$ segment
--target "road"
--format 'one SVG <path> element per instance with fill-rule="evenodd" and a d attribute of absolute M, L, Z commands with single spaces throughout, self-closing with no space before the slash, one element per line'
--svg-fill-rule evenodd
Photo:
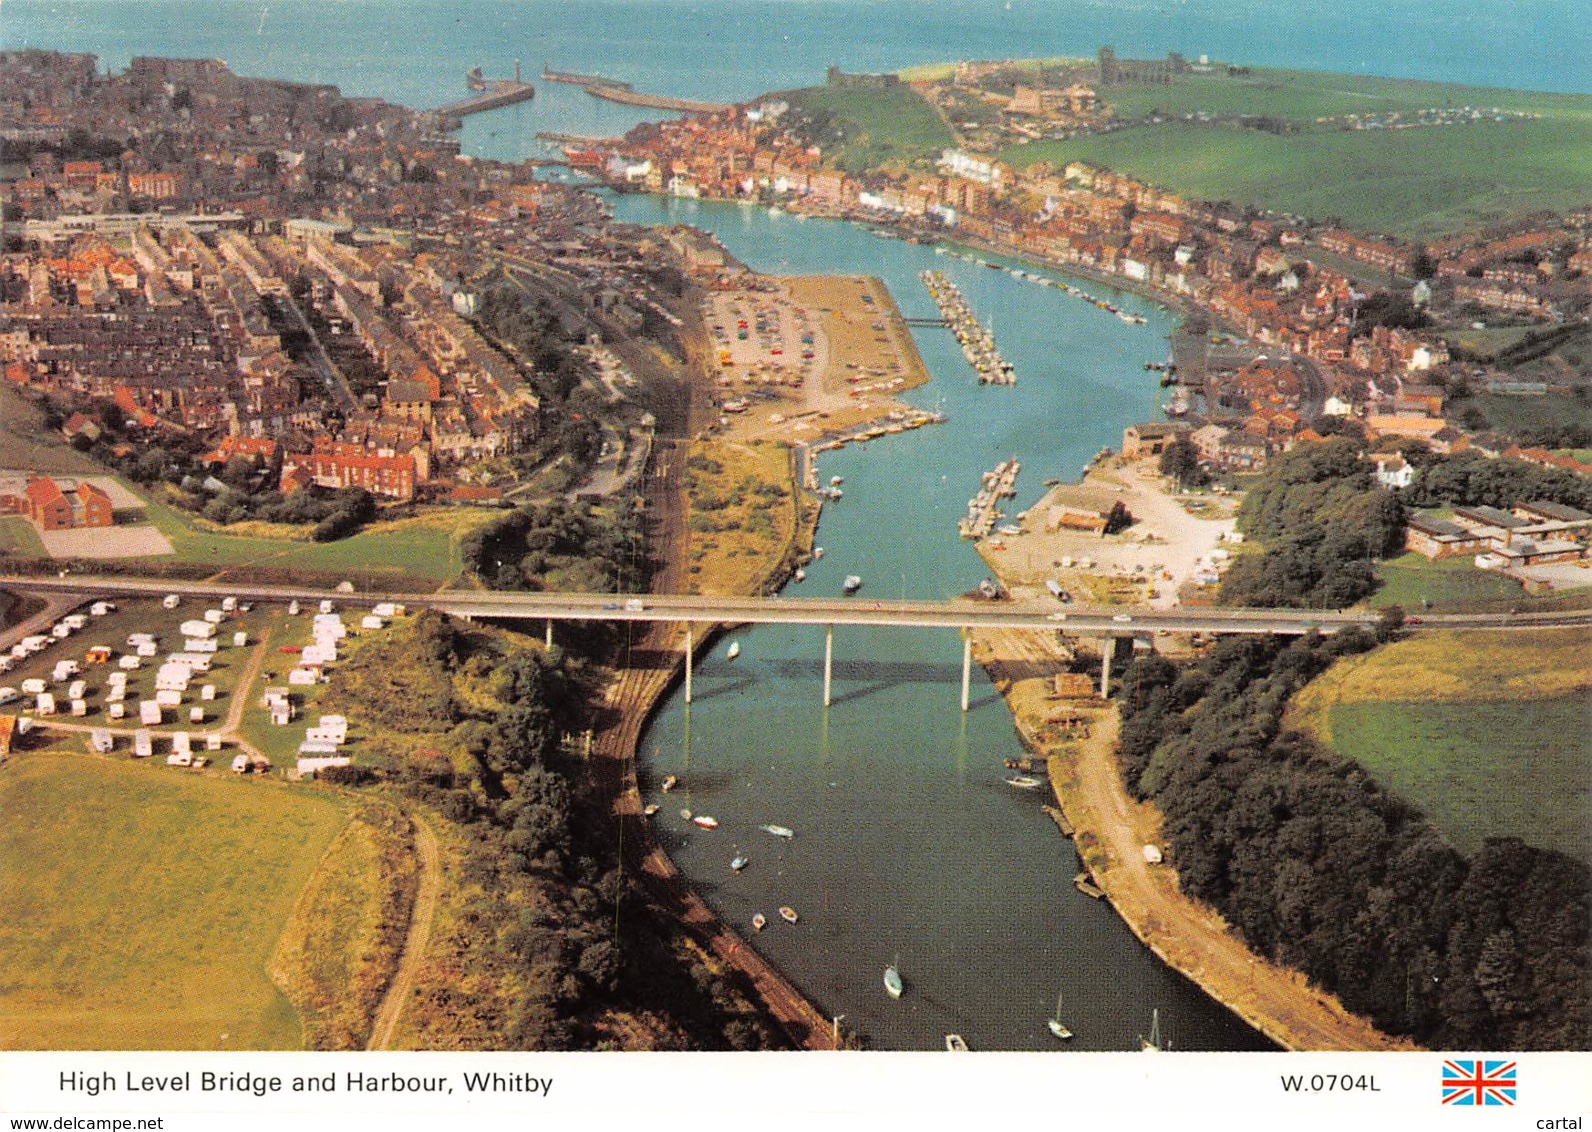
<path fill-rule="evenodd" d="M 83 576 L 0 577 L 0 587 L 45 595 L 78 593 L 85 600 L 93 596 L 178 594 L 206 600 L 228 596 L 257 601 L 331 601 L 344 607 L 386 600 L 472 618 L 544 620 L 836 625 L 879 625 L 924 628 L 1052 630 L 1087 636 L 1139 636 L 1160 632 L 1228 634 L 1301 634 L 1315 629 L 1328 634 L 1349 625 L 1376 626 L 1380 616 L 1372 611 L 1324 611 L 1285 609 L 1185 608 L 1164 611 L 1101 609 L 1045 602 L 997 602 L 962 599 L 931 601 L 828 597 L 720 597 L 643 594 L 477 592 L 352 594 L 301 587 Z M 1430 616 L 1407 620 L 1406 629 L 1518 630 L 1592 625 L 1592 611 Z"/>

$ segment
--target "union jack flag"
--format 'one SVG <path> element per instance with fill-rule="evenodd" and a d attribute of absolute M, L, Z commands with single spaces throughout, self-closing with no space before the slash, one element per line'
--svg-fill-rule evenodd
<path fill-rule="evenodd" d="M 1516 1101 L 1516 1081 L 1517 1063 L 1512 1061 L 1450 1060 L 1444 1062 L 1442 1073 L 1442 1104 L 1461 1106 L 1481 1106 L 1514 1105 Z"/>

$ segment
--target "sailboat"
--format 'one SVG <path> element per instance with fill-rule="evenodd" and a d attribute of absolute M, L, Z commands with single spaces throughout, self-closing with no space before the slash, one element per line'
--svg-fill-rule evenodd
<path fill-rule="evenodd" d="M 1061 1022 L 1061 1005 L 1062 997 L 1059 992 L 1054 1015 L 1047 1023 L 1050 1032 L 1059 1039 L 1066 1040 L 1073 1038 L 1073 1033 Z"/>
<path fill-rule="evenodd" d="M 892 998 L 898 999 L 903 995 L 904 985 L 898 968 L 898 955 L 884 970 L 883 980 L 886 991 Z"/>
<path fill-rule="evenodd" d="M 738 640 L 732 640 L 726 652 L 726 659 L 733 660 L 740 655 L 741 647 Z"/>
<path fill-rule="evenodd" d="M 1141 1047 L 1141 1052 L 1161 1052 L 1163 1048 L 1159 1028 L 1158 1009 L 1152 1009 L 1152 1024 L 1149 1038 L 1140 1037 Z"/>

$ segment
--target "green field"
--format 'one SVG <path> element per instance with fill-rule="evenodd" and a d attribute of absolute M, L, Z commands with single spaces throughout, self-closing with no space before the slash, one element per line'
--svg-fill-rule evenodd
<path fill-rule="evenodd" d="M 1466 405 L 1474 404 L 1486 417 L 1489 427 L 1510 435 L 1524 431 L 1571 426 L 1592 427 L 1592 399 L 1554 394 L 1535 396 L 1520 396 L 1496 394 L 1483 394 L 1475 397 L 1451 401 L 1445 408 L 1445 414 L 1454 420 Z"/>
<path fill-rule="evenodd" d="M 1360 763 L 1381 783 L 1423 810 L 1458 847 L 1472 851 L 1485 836 L 1512 835 L 1592 861 L 1592 830 L 1587 823 L 1592 764 L 1592 637 L 1573 628 L 1522 632 L 1432 632 L 1413 635 L 1366 654 L 1342 659 L 1302 689 L 1289 704 L 1284 726 L 1306 731 Z"/>
<path fill-rule="evenodd" d="M 234 535 L 206 528 L 170 506 L 152 501 L 148 505 L 149 520 L 170 540 L 179 559 L 213 564 L 218 569 L 244 565 L 315 571 L 353 570 L 403 575 L 440 582 L 455 578 L 464 570 L 458 543 L 464 533 L 493 517 L 493 513 L 471 509 L 439 510 L 410 519 L 378 524 L 349 538 L 327 543 L 289 539 Z"/>
<path fill-rule="evenodd" d="M 1477 569 L 1470 555 L 1434 560 L 1409 552 L 1377 565 L 1377 574 L 1383 583 L 1370 599 L 1371 605 L 1381 608 L 1398 604 L 1408 613 L 1417 614 L 1424 609 L 1447 610 L 1503 602 L 1524 607 L 1532 602 L 1519 583 L 1495 573 Z"/>
<path fill-rule="evenodd" d="M 1268 116 L 1309 123 L 1319 118 L 1466 106 L 1567 117 L 1592 118 L 1592 100 L 1585 96 L 1519 91 L 1370 76 L 1255 68 L 1250 73 L 1230 76 L 1224 71 L 1179 76 L 1169 84 L 1129 83 L 1106 88 L 1100 92 L 1119 119 L 1136 119 L 1157 113 L 1173 116 L 1204 111 L 1211 114 Z"/>
<path fill-rule="evenodd" d="M 1043 160 L 1059 165 L 1075 160 L 1119 170 L 1197 199 L 1224 200 L 1416 239 L 1496 223 L 1539 210 L 1564 211 L 1592 202 L 1592 117 L 1565 117 L 1526 122 L 1473 124 L 1394 131 L 1315 129 L 1282 136 L 1236 125 L 1197 125 L 1180 122 L 1126 129 L 1115 133 L 1009 147 L 1001 156 L 1019 167 Z"/>
<path fill-rule="evenodd" d="M 24 556 L 47 556 L 48 553 L 36 529 L 29 521 L 19 516 L 0 517 L 0 553 L 8 553 Z"/>
<path fill-rule="evenodd" d="M 0 995 L 0 1046 L 19 1049 L 283 1049 L 300 1047 L 302 1026 L 291 1005 L 266 974 L 266 967 L 296 899 L 348 817 L 338 800 L 272 783 L 66 754 L 42 753 L 17 757 L 0 774 L 0 809 L 7 817 L 0 835 L 0 969 L 7 973 Z"/>
<path fill-rule="evenodd" d="M 955 137 L 932 106 L 908 86 L 875 89 L 822 86 L 788 92 L 781 96 L 789 101 L 794 112 L 828 127 L 814 131 L 824 150 L 824 161 L 855 173 L 890 163 L 937 157 L 940 150 L 955 145 Z"/>
<path fill-rule="evenodd" d="M 1592 810 L 1592 700 L 1582 694 L 1554 699 L 1509 701 L 1365 702 L 1337 704 L 1329 710 L 1333 747 L 1361 764 L 1393 792 L 1419 806 L 1458 849 L 1472 854 L 1488 836 L 1515 836 L 1537 847 L 1556 849 L 1592 863 L 1592 830 L 1586 818 Z"/>
<path fill-rule="evenodd" d="M 58 432 L 47 431 L 43 426 L 43 413 L 37 406 L 11 388 L 0 388 L 0 445 L 0 468 L 66 474 L 105 474 L 106 470 L 85 455 L 72 448 Z"/>

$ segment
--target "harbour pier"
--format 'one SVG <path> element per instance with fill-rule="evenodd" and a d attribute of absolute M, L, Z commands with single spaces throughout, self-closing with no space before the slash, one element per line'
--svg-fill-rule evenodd
<path fill-rule="evenodd" d="M 946 325 L 950 327 L 962 347 L 964 355 L 977 374 L 980 384 L 1014 385 L 1016 381 L 1014 367 L 1002 357 L 995 345 L 993 333 L 977 320 L 970 307 L 954 283 L 939 271 L 925 270 L 920 277 L 939 309 Z"/>
<path fill-rule="evenodd" d="M 686 99 L 637 91 L 630 83 L 597 75 L 555 71 L 545 65 L 542 75 L 544 81 L 577 85 L 594 97 L 620 104 L 688 113 L 718 113 L 732 108 L 727 104 Z"/>
<path fill-rule="evenodd" d="M 489 80 L 483 78 L 479 66 L 466 73 L 466 85 L 469 90 L 480 92 L 437 108 L 432 112 L 441 117 L 455 119 L 532 99 L 535 93 L 533 85 L 519 80 L 518 64 L 516 67 L 516 77 L 512 80 Z"/>

